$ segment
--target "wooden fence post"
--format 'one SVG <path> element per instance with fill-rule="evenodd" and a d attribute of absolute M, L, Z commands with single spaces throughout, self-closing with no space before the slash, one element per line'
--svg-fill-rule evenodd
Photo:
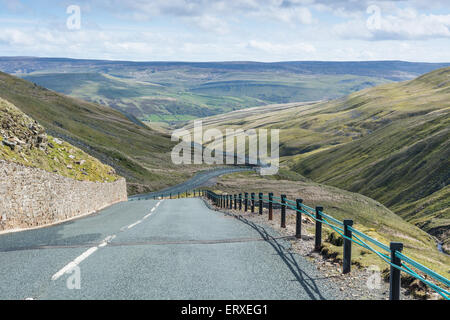
<path fill-rule="evenodd" d="M 281 228 L 286 228 L 286 195 L 282 194 L 281 197 L 281 204 L 282 202 L 281 209 Z"/>
<path fill-rule="evenodd" d="M 296 215 L 296 237 L 297 239 L 301 239 L 301 235 L 302 219 L 302 214 L 301 212 L 303 199 L 296 199 L 296 210 L 297 208 Z"/>
<path fill-rule="evenodd" d="M 317 206 L 316 209 L 316 215 L 315 234 L 315 249 L 316 251 L 320 251 L 322 244 L 322 219 L 321 212 L 323 211 L 323 207 Z"/>
<path fill-rule="evenodd" d="M 343 253 L 343 273 L 345 274 L 350 272 L 351 270 L 351 250 L 352 240 L 348 240 L 352 238 L 352 232 L 349 227 L 353 226 L 353 220 L 345 220 L 343 221 L 344 227 L 344 236 Z"/>
<path fill-rule="evenodd" d="M 271 220 L 273 219 L 273 193 L 270 193 L 268 194 L 269 198 L 269 212 L 268 219 Z"/>

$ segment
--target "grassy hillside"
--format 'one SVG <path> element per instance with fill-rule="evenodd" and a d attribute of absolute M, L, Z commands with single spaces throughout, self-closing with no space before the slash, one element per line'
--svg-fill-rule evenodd
<path fill-rule="evenodd" d="M 2 57 L 0 61 L 0 70 L 17 75 L 46 88 L 78 98 L 110 106 L 120 111 L 134 116 L 143 121 L 174 123 L 250 107 L 271 104 L 329 99 L 340 97 L 365 88 L 392 81 L 407 80 L 448 64 L 411 63 L 398 61 L 346 62 L 283 62 L 269 63 L 247 62 L 219 62 L 201 63 L 179 62 L 139 62 L 13 57 Z"/>
<path fill-rule="evenodd" d="M 411 81 L 384 85 L 357 92 L 341 99 L 317 104 L 280 107 L 276 110 L 267 109 L 262 112 L 255 108 L 251 114 L 245 115 L 239 111 L 225 115 L 222 123 L 219 117 L 207 118 L 204 123 L 216 126 L 250 128 L 254 127 L 281 128 L 280 138 L 281 142 L 280 151 L 284 165 L 316 181 L 366 195 L 379 201 L 395 212 L 440 238 L 449 251 L 448 230 L 450 226 L 449 221 L 449 212 L 445 207 L 448 191 L 444 191 L 450 180 L 450 68 L 443 68 L 430 73 Z"/>
<path fill-rule="evenodd" d="M 27 116 L 12 104 L 0 97 L 0 128 L 1 132 L 0 141 L 0 159 L 38 168 L 64 176 L 82 181 L 111 182 L 119 179 L 112 167 L 103 164 L 98 160 L 66 142 L 47 135 L 43 129 L 34 120 Z M 9 141 L 13 142 L 8 145 Z"/>
<path fill-rule="evenodd" d="M 236 109 L 242 106 L 254 106 L 264 104 L 262 100 L 249 97 L 237 97 L 188 92 L 181 85 L 173 86 L 169 84 L 160 84 L 141 81 L 129 78 L 122 78 L 106 74 L 94 73 L 49 73 L 47 74 L 33 74 L 25 76 L 23 78 L 47 88 L 81 99 L 109 106 L 128 114 L 138 117 L 141 121 L 157 122 L 161 121 L 170 122 L 184 121 Z"/>
<path fill-rule="evenodd" d="M 165 72 L 163 76 L 153 75 L 145 81 L 97 73 L 59 73 L 31 74 L 23 76 L 23 78 L 47 88 L 78 98 L 110 106 L 120 111 L 138 117 L 141 121 L 158 122 L 179 122 L 223 113 L 244 108 L 264 105 L 268 103 L 284 103 L 292 101 L 305 101 L 316 100 L 320 98 L 335 98 L 363 88 L 386 82 L 382 79 L 358 76 L 338 75 L 317 75 L 311 76 L 284 74 L 280 75 L 252 73 L 220 75 L 217 81 L 213 79 L 206 79 L 202 81 L 191 79 L 181 82 L 176 82 L 180 69 L 169 72 Z M 190 70 L 183 70 L 184 74 L 189 74 Z"/>
<path fill-rule="evenodd" d="M 450 256 L 438 252 L 433 238 L 424 231 L 406 221 L 378 202 L 360 194 L 313 182 L 283 168 L 278 175 L 262 177 L 254 173 L 236 173 L 220 177 L 213 189 L 217 192 L 222 192 L 232 194 L 242 192 L 262 192 L 266 195 L 272 191 L 277 198 L 282 194 L 286 194 L 289 199 L 303 198 L 305 204 L 312 207 L 323 206 L 326 213 L 340 220 L 347 219 L 353 219 L 355 223 L 355 228 L 386 244 L 392 241 L 404 242 L 404 253 L 432 269 L 447 277 L 450 275 Z M 352 248 L 352 258 L 354 263 L 364 266 L 378 265 L 383 269 L 387 268 L 387 264 L 376 255 L 355 244 Z M 336 245 L 328 236 L 333 232 L 324 226 L 323 231 L 324 246 L 332 253 L 337 253 L 337 257 L 342 259 L 342 245 Z M 287 214 L 287 224 L 295 224 L 295 214 Z M 314 224 L 305 225 L 310 234 L 314 234 Z M 274 219 L 279 221 L 279 214 L 276 213 Z"/>
<path fill-rule="evenodd" d="M 185 168 L 173 165 L 170 159 L 170 152 L 174 144 L 170 141 L 170 137 L 162 135 L 142 125 L 137 124 L 112 108 L 68 97 L 51 91 L 21 79 L 0 72 L 0 96 L 12 103 L 25 113 L 40 123 L 46 129 L 49 134 L 62 139 L 76 146 L 114 168 L 118 174 L 127 179 L 129 194 L 154 190 L 180 182 L 191 176 L 194 171 L 200 169 L 195 167 Z"/>

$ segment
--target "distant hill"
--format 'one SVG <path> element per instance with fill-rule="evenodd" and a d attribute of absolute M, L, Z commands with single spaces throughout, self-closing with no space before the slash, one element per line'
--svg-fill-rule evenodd
<path fill-rule="evenodd" d="M 379 201 L 398 214 L 445 242 L 444 246 L 450 253 L 450 212 L 449 208 L 450 154 L 450 68 L 443 68 L 406 82 L 388 84 L 360 91 L 341 99 L 315 104 L 307 104 L 267 107 L 262 111 L 258 108 L 205 119 L 205 126 L 252 128 L 256 127 L 281 128 L 280 139 L 280 152 L 284 166 L 316 181 L 363 194 Z"/>
<path fill-rule="evenodd" d="M 341 62 L 302 61 L 265 63 L 254 62 L 145 62 L 82 60 L 60 58 L 0 57 L 0 70 L 20 77 L 52 90 L 86 100 L 110 106 L 125 113 L 144 121 L 152 121 L 179 122 L 223 113 L 244 108 L 269 104 L 331 99 L 343 96 L 362 89 L 393 81 L 408 80 L 430 71 L 450 64 L 416 63 L 397 61 Z"/>
<path fill-rule="evenodd" d="M 0 72 L 0 97 L 10 102 L 26 114 L 39 122 L 49 134 L 66 141 L 114 168 L 119 175 L 127 179 L 129 194 L 151 191 L 178 183 L 190 177 L 196 169 L 177 166 L 173 165 L 170 159 L 170 152 L 174 144 L 169 137 L 165 136 L 131 120 L 119 112 L 109 107 L 87 102 L 62 95 L 16 77 Z"/>
<path fill-rule="evenodd" d="M 102 73 L 131 73 L 141 71 L 152 73 L 177 69 L 190 68 L 194 73 L 207 72 L 222 72 L 226 71 L 247 72 L 264 72 L 287 71 L 300 74 L 325 74 L 329 75 L 344 74 L 385 78 L 396 81 L 404 80 L 443 67 L 450 66 L 450 63 L 428 63 L 397 61 L 355 61 L 343 62 L 321 61 L 307 61 L 273 62 L 269 63 L 248 61 L 214 62 L 142 62 L 80 59 L 60 58 L 16 57 L 0 57 L 0 71 L 17 74 L 26 74 L 40 72 L 84 72 L 88 71 Z M 190 76 L 188 75 L 180 75 L 181 78 Z"/>

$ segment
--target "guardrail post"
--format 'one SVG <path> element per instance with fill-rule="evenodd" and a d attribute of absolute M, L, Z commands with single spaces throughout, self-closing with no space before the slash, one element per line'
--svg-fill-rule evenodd
<path fill-rule="evenodd" d="M 239 193 L 239 211 L 243 210 L 242 209 L 242 193 Z"/>
<path fill-rule="evenodd" d="M 248 208 L 248 194 L 246 191 L 244 201 L 244 211 L 247 212 Z"/>
<path fill-rule="evenodd" d="M 268 195 L 269 199 L 269 210 L 268 219 L 271 220 L 273 219 L 273 193 L 269 193 Z"/>
<path fill-rule="evenodd" d="M 343 254 L 343 273 L 345 274 L 350 272 L 351 270 L 351 249 L 352 241 L 350 240 L 352 237 L 352 232 L 349 227 L 353 226 L 353 220 L 347 220 L 347 219 L 343 221 L 344 227 L 344 233 Z"/>
<path fill-rule="evenodd" d="M 229 206 L 229 196 L 227 195 L 225 195 L 226 200 L 225 207 L 227 210 Z"/>
<path fill-rule="evenodd" d="M 232 209 L 232 204 L 233 206 L 232 201 L 232 195 L 229 195 L 229 209 Z"/>
<path fill-rule="evenodd" d="M 172 199 L 172 193 L 170 193 L 170 199 Z"/>
<path fill-rule="evenodd" d="M 251 201 L 251 208 L 253 214 L 255 211 L 255 194 L 253 191 L 251 195 L 252 201 L 251 199 L 252 203 Z"/>
<path fill-rule="evenodd" d="M 302 215 L 301 211 L 303 199 L 296 199 L 296 210 L 297 208 L 296 215 L 296 237 L 297 239 L 301 239 L 301 235 L 302 219 Z"/>
<path fill-rule="evenodd" d="M 238 209 L 237 208 L 237 194 L 234 194 L 234 210 Z"/>
<path fill-rule="evenodd" d="M 320 251 L 322 244 L 322 219 L 321 212 L 323 211 L 323 207 L 318 206 L 317 208 L 316 206 L 316 215 L 315 234 L 315 249 L 316 251 Z"/>
<path fill-rule="evenodd" d="M 391 265 L 390 270 L 390 300 L 400 300 L 401 272 L 400 270 Z M 401 261 L 396 255 L 396 251 L 401 252 L 403 249 L 403 244 L 398 242 L 390 242 L 391 258 L 391 263 L 400 267 L 401 265 Z"/>
<path fill-rule="evenodd" d="M 281 204 L 282 202 L 281 209 L 281 228 L 286 228 L 286 195 L 282 194 L 281 197 Z"/>
<path fill-rule="evenodd" d="M 262 215 L 263 211 L 263 193 L 259 193 L 259 214 Z"/>

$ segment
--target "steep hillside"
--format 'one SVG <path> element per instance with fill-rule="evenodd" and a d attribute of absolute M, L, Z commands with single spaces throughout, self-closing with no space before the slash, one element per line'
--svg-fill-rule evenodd
<path fill-rule="evenodd" d="M 108 182 L 115 181 L 119 178 L 115 173 L 114 169 L 104 164 L 77 148 L 62 140 L 47 135 L 43 127 L 39 125 L 36 121 L 27 116 L 12 104 L 0 97 L 0 159 L 23 164 L 29 166 L 35 167 L 64 176 L 83 181 L 91 181 Z"/>
<path fill-rule="evenodd" d="M 343 62 L 325 62 L 315 61 L 263 63 L 255 62 L 210 62 L 206 63 L 176 62 L 138 62 L 19 57 L 0 57 L 0 70 L 18 76 L 52 90 L 85 100 L 110 106 L 124 113 L 132 115 L 143 121 L 174 123 L 223 113 L 245 108 L 270 104 L 303 101 L 313 101 L 341 97 L 356 91 L 384 83 L 411 79 L 421 74 L 450 64 L 413 63 L 397 61 Z"/>
<path fill-rule="evenodd" d="M 173 165 L 170 159 L 170 152 L 174 143 L 170 142 L 170 137 L 164 136 L 144 126 L 137 124 L 119 112 L 107 107 L 64 96 L 23 80 L 0 72 L 0 96 L 12 103 L 22 111 L 40 123 L 48 132 L 54 136 L 67 141 L 112 167 L 122 176 L 127 179 L 129 194 L 149 191 L 169 186 L 190 177 L 197 168 L 185 168 Z"/>
<path fill-rule="evenodd" d="M 358 135 L 352 141 L 312 155 L 295 162 L 293 168 L 317 181 L 333 185 L 367 195 L 382 202 L 393 210 L 401 212 L 404 219 L 411 220 L 431 233 L 440 236 L 449 251 L 449 237 L 441 237 L 446 233 L 441 230 L 450 228 L 450 212 L 446 210 L 425 214 L 431 204 L 436 205 L 436 201 L 426 201 L 426 199 L 447 186 L 450 180 L 450 67 L 430 73 L 410 82 L 379 87 L 352 95 L 344 101 L 334 103 L 333 108 L 338 111 L 335 116 L 348 116 L 345 124 Z M 418 215 L 423 217 L 420 221 L 415 219 Z M 411 203 L 419 201 L 416 206 L 412 207 Z M 351 114 L 357 115 L 352 118 Z M 410 205 L 408 210 L 406 204 Z"/>
<path fill-rule="evenodd" d="M 450 243 L 447 231 L 450 227 L 450 215 L 445 206 L 446 201 L 445 191 L 450 179 L 450 68 L 443 68 L 430 73 L 411 81 L 384 85 L 355 93 L 342 99 L 310 105 L 288 106 L 272 111 L 259 112 L 257 107 L 252 114 L 246 117 L 239 117 L 239 111 L 234 113 L 234 119 L 225 116 L 226 121 L 221 123 L 219 117 L 205 119 L 210 123 L 221 126 L 281 128 L 280 138 L 281 142 L 280 151 L 284 165 L 314 180 L 366 195 L 379 201 L 403 217 L 437 236 L 445 242 L 444 246 L 449 250 Z"/>

